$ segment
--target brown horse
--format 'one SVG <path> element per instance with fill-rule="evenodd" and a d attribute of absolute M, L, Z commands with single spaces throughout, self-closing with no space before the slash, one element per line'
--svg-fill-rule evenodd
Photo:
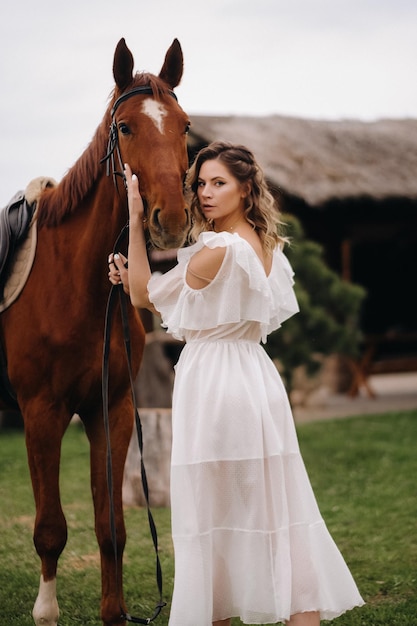
<path fill-rule="evenodd" d="M 121 570 L 125 536 L 122 502 L 122 482 L 125 459 L 133 425 L 133 410 L 121 328 L 113 323 L 110 356 L 109 409 L 112 448 L 114 500 L 118 563 L 116 567 L 109 525 L 109 499 L 106 476 L 106 447 L 101 395 L 101 380 L 105 311 L 110 285 L 107 279 L 107 257 L 127 219 L 127 202 L 122 177 L 106 175 L 106 163 L 113 161 L 116 168 L 126 161 L 139 176 L 146 205 L 150 238 L 157 247 L 169 248 L 181 246 L 188 229 L 189 218 L 183 194 L 183 181 L 187 166 L 186 135 L 189 123 L 172 90 L 179 84 L 183 70 L 183 58 L 180 43 L 176 39 L 168 50 L 159 77 L 145 73 L 133 74 L 133 57 L 122 38 L 115 49 L 113 69 L 115 87 L 103 119 L 84 153 L 56 187 L 43 191 L 38 203 L 38 244 L 33 268 L 21 295 L 0 317 L 1 342 L 7 361 L 9 379 L 15 392 L 24 421 L 27 451 L 36 508 L 34 543 L 41 560 L 40 587 L 33 611 L 35 624 L 50 626 L 57 624 L 59 613 L 56 591 L 57 562 L 67 540 L 67 525 L 60 502 L 59 475 L 61 440 L 74 413 L 81 417 L 90 443 L 91 485 L 95 514 L 95 529 L 101 556 L 102 587 L 101 616 L 104 625 L 111 626 L 125 622 Z M 134 374 L 138 371 L 144 343 L 144 330 L 136 311 L 129 305 Z"/>

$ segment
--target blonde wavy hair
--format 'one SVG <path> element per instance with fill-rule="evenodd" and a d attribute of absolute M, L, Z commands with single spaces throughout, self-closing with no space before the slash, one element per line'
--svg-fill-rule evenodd
<path fill-rule="evenodd" d="M 220 141 L 215 141 L 199 151 L 187 174 L 186 183 L 186 188 L 190 198 L 190 205 L 192 224 L 189 236 L 191 241 L 196 241 L 200 233 L 204 231 L 212 231 L 214 228 L 212 223 L 206 219 L 202 212 L 197 195 L 199 175 L 203 163 L 209 160 L 219 160 L 240 183 L 249 187 L 250 191 L 246 198 L 245 217 L 259 235 L 263 249 L 269 254 L 278 246 L 283 247 L 288 240 L 283 234 L 282 230 L 283 224 L 280 219 L 280 211 L 276 201 L 269 190 L 262 170 L 256 161 L 252 152 L 244 146 Z"/>

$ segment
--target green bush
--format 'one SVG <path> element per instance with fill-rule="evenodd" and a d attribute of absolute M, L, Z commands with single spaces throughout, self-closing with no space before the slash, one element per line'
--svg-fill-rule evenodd
<path fill-rule="evenodd" d="M 366 293 L 362 287 L 345 281 L 327 266 L 324 260 L 323 249 L 319 244 L 306 239 L 299 221 L 294 216 L 286 216 L 287 233 L 292 241 L 285 251 L 295 273 L 295 291 L 299 304 L 300 312 L 285 322 L 282 327 L 270 335 L 265 348 L 269 355 L 280 362 L 282 366 L 282 373 L 288 389 L 292 389 L 292 377 L 294 369 L 303 364 L 308 374 L 314 374 L 320 366 L 322 355 L 339 354 L 356 358 L 359 351 L 359 344 L 362 337 L 358 324 L 361 305 Z"/>

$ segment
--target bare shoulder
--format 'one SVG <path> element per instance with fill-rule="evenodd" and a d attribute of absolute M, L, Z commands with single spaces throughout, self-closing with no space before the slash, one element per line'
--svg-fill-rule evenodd
<path fill-rule="evenodd" d="M 205 246 L 191 257 L 188 267 L 187 278 L 187 282 L 191 288 L 198 289 L 204 287 L 214 279 L 218 272 L 223 262 L 226 252 L 226 247 L 221 247 L 209 248 Z"/>

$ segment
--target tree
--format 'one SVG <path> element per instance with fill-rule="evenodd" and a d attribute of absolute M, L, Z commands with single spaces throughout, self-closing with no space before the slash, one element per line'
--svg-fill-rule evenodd
<path fill-rule="evenodd" d="M 295 290 L 301 311 L 285 322 L 282 327 L 269 336 L 265 349 L 272 358 L 279 360 L 282 365 L 282 373 L 289 391 L 292 387 L 292 374 L 295 368 L 301 365 L 305 366 L 307 374 L 314 374 L 320 366 L 322 355 L 338 354 L 355 358 L 358 354 L 361 337 L 358 321 L 361 305 L 366 293 L 364 288 L 346 281 L 328 267 L 324 261 L 323 248 L 320 244 L 306 239 L 300 223 L 294 216 L 286 216 L 287 232 L 292 243 L 286 248 L 286 254 L 295 272 Z"/>

